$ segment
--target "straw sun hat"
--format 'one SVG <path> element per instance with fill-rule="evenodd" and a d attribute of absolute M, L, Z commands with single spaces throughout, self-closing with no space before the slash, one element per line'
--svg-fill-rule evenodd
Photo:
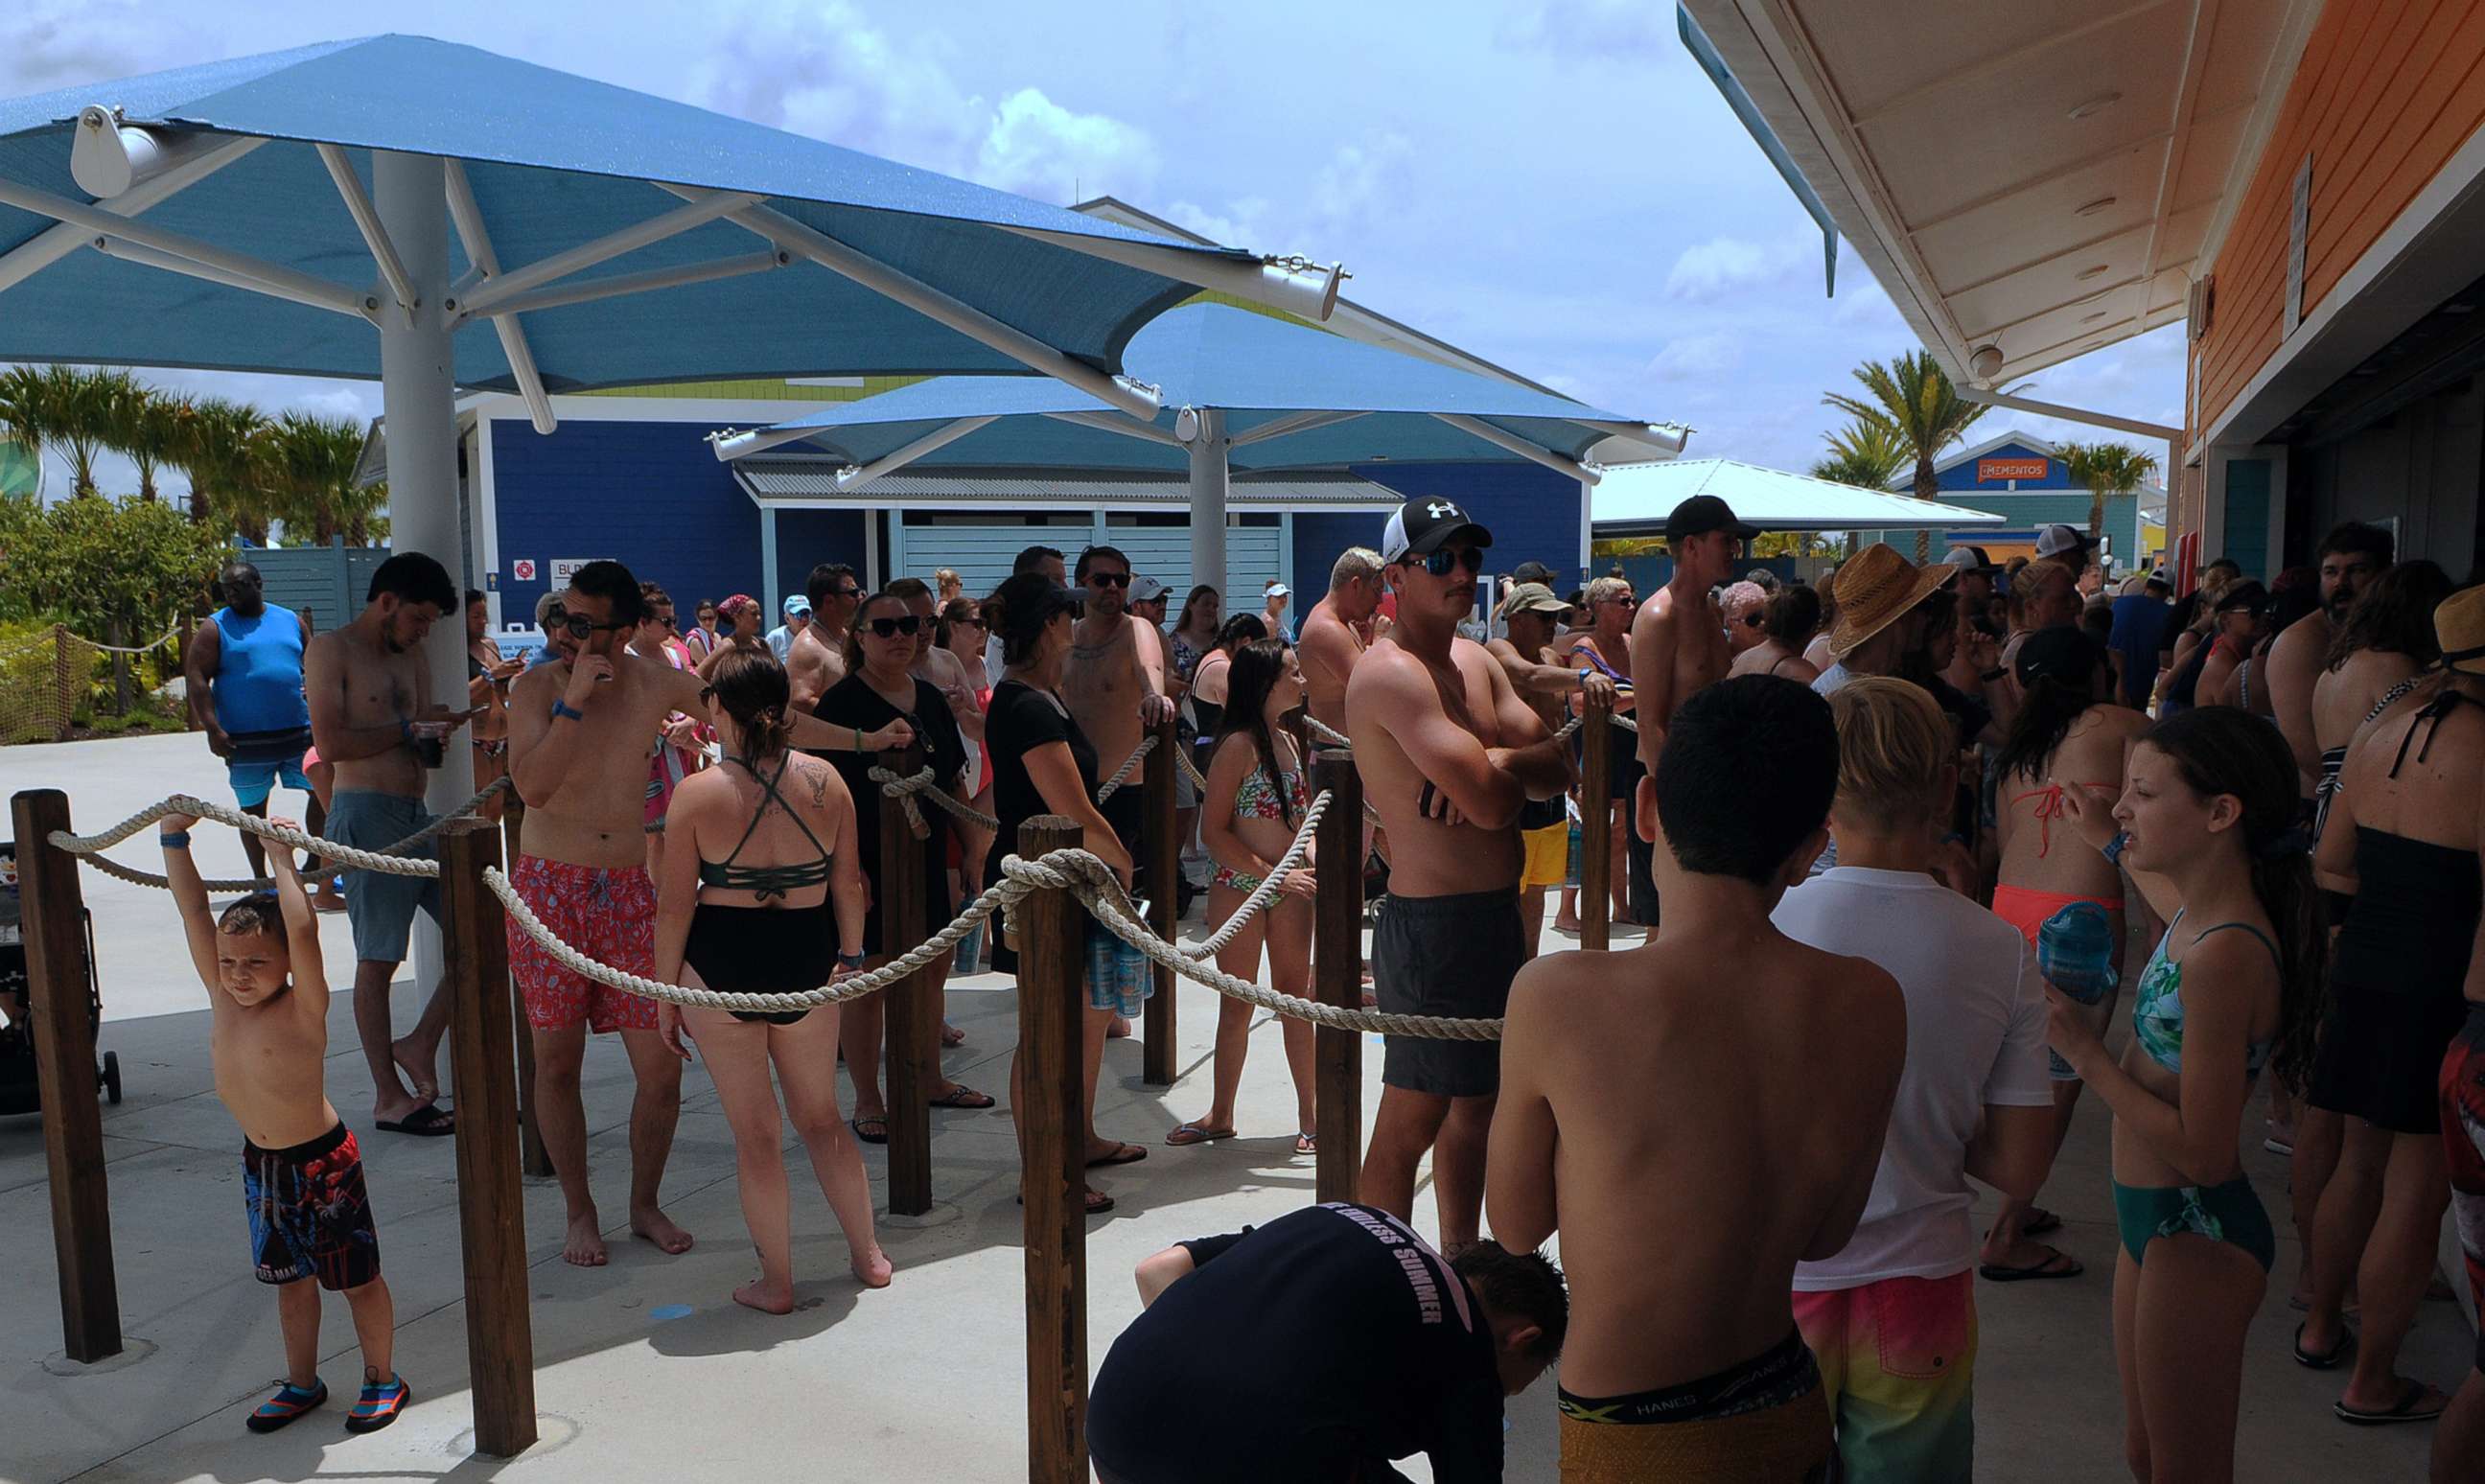
<path fill-rule="evenodd" d="M 2434 623 L 2444 668 L 2471 675 L 2485 675 L 2485 586 L 2466 588 L 2440 604 L 2434 612 Z"/>
<path fill-rule="evenodd" d="M 1874 543 L 1841 567 L 1832 588 L 1839 611 L 1828 647 L 1840 661 L 1917 606 L 1924 598 L 1954 580 L 1960 568 L 1939 563 L 1920 569 L 1885 543 Z"/>

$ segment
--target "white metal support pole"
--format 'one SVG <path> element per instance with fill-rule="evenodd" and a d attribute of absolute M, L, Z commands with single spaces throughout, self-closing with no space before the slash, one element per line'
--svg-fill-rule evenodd
<path fill-rule="evenodd" d="M 779 619 L 779 606 L 777 510 L 775 505 L 763 503 L 760 509 L 761 524 L 760 544 L 762 566 L 761 600 L 764 605 L 761 625 L 763 635 Z"/>
<path fill-rule="evenodd" d="M 447 559 L 459 553 L 452 351 L 442 307 L 450 284 L 444 163 L 437 157 L 376 151 L 373 162 L 374 205 L 388 239 L 395 243 L 417 300 L 411 312 L 378 316 L 393 548 Z M 433 698 L 463 709 L 465 645 L 461 604 L 435 623 L 425 648 Z M 425 803 L 441 812 L 468 799 L 474 790 L 472 750 L 453 738 L 443 766 L 431 773 Z M 414 939 L 414 974 L 425 993 L 436 982 L 444 961 L 436 925 L 424 921 Z"/>
<path fill-rule="evenodd" d="M 1229 464 L 1222 411 L 1204 407 L 1197 411 L 1198 430 L 1189 445 L 1191 495 L 1190 527 L 1191 582 L 1215 587 L 1223 597 L 1227 612 L 1247 612 L 1236 595 L 1226 591 Z"/>

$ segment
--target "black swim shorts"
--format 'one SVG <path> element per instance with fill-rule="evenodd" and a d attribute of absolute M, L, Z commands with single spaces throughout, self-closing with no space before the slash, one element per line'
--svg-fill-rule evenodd
<path fill-rule="evenodd" d="M 1386 896 L 1373 937 L 1372 961 L 1378 1007 L 1386 1013 L 1494 1019 L 1505 1013 L 1512 981 L 1526 959 L 1525 934 L 1515 889 L 1425 897 Z M 1491 1096 L 1499 1089 L 1499 1042 L 1391 1035 L 1384 1038 L 1383 1085 L 1444 1096 Z"/>

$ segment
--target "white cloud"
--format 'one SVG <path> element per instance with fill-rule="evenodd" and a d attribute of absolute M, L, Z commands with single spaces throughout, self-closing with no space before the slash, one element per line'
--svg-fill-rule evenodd
<path fill-rule="evenodd" d="M 1678 49 L 1679 41 L 1673 8 L 1641 0 L 1549 0 L 1514 11 L 1498 29 L 1501 41 L 1515 46 L 1554 49 L 1568 55 L 1585 54 L 1614 60 L 1630 60 Z"/>
<path fill-rule="evenodd" d="M 1305 197 L 1318 224 L 1324 231 L 1334 233 L 1394 210 L 1408 193 L 1414 151 L 1410 139 L 1394 131 L 1369 133 L 1359 142 L 1340 145 L 1313 179 Z"/>
<path fill-rule="evenodd" d="M 1159 170 L 1158 149 L 1146 130 L 1106 115 L 1074 112 L 1051 101 L 1042 91 L 1028 86 L 1003 98 L 978 150 L 971 175 L 983 184 L 1065 205 L 1110 191 L 1130 198 L 1152 189 Z"/>
<path fill-rule="evenodd" d="M 1228 246 L 1247 246 L 1259 240 L 1261 230 L 1258 224 L 1268 211 L 1270 204 L 1264 198 L 1252 197 L 1227 203 L 1222 211 L 1213 210 L 1188 201 L 1176 201 L 1163 213 L 1167 219 L 1218 244 Z"/>
<path fill-rule="evenodd" d="M 1740 336 L 1722 332 L 1697 335 L 1671 340 L 1648 364 L 1647 372 L 1657 380 L 1669 382 L 1704 380 L 1732 371 L 1741 364 L 1743 344 Z"/>
<path fill-rule="evenodd" d="M 1692 302 L 1710 302 L 1742 292 L 1792 286 L 1806 270 L 1818 271 L 1818 239 L 1765 242 L 1721 235 L 1683 249 L 1669 271 L 1664 290 L 1668 296 Z"/>
<path fill-rule="evenodd" d="M 51 91 L 82 82 L 118 78 L 218 58 L 231 53 L 231 45 L 201 34 L 179 16 L 149 13 L 128 0 L 19 0 L 0 15 L 0 97 Z"/>

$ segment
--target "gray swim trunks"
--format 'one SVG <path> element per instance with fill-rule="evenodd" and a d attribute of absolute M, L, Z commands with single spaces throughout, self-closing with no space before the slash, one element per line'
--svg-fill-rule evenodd
<path fill-rule="evenodd" d="M 417 908 L 440 920 L 438 879 L 359 871 L 346 871 L 343 884 L 357 960 L 401 964 L 407 954 L 412 921 Z M 379 851 L 429 826 L 434 820 L 420 799 L 372 790 L 340 788 L 334 792 L 323 834 L 326 839 L 370 851 Z M 407 853 L 410 859 L 433 859 L 433 848 L 429 842 Z"/>
<path fill-rule="evenodd" d="M 1512 982 L 1526 959 L 1525 934 L 1516 889 L 1424 897 L 1387 896 L 1382 903 L 1373 938 L 1372 964 L 1378 1008 L 1387 1013 L 1463 1018 L 1497 1018 L 1505 1013 Z M 1392 1035 L 1384 1037 L 1383 1085 L 1450 1097 L 1491 1096 L 1498 1091 L 1500 1043 Z"/>

